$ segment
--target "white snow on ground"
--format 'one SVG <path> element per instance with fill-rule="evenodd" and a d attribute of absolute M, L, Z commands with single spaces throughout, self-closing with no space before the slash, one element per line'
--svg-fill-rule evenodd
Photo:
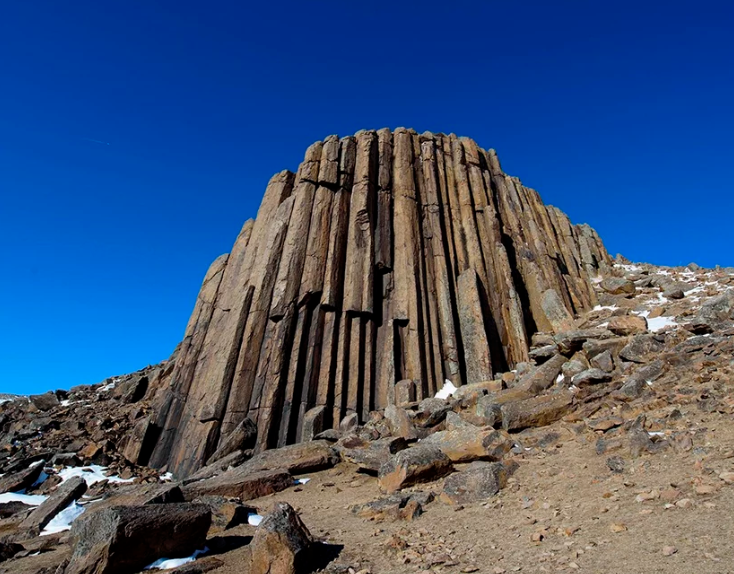
<path fill-rule="evenodd" d="M 189 557 L 173 559 L 161 558 L 144 568 L 144 570 L 158 569 L 165 570 L 176 568 L 192 562 L 200 555 L 208 551 L 208 547 L 201 550 L 197 550 Z"/>
<path fill-rule="evenodd" d="M 71 526 L 74 520 L 80 516 L 85 510 L 85 508 L 76 502 L 73 502 L 52 519 L 45 528 L 41 531 L 40 535 L 43 536 L 65 531 L 71 529 Z"/>
<path fill-rule="evenodd" d="M 160 474 L 159 480 L 163 482 L 173 481 L 173 475 L 171 472 L 167 472 L 161 475 Z"/>
<path fill-rule="evenodd" d="M 308 483 L 311 479 L 309 478 L 300 478 L 295 480 L 295 484 L 300 485 L 304 485 Z"/>
<path fill-rule="evenodd" d="M 669 326 L 677 326 L 678 324 L 673 317 L 657 317 L 655 318 L 647 318 L 648 326 L 648 330 L 655 332 Z"/>
<path fill-rule="evenodd" d="M 597 305 L 591 310 L 594 311 L 609 310 L 613 311 L 618 309 L 619 308 L 615 305 L 607 306 Z"/>
<path fill-rule="evenodd" d="M 69 399 L 64 399 L 66 400 L 62 400 L 60 403 L 61 406 L 66 407 L 70 405 L 74 402 Z"/>
<path fill-rule="evenodd" d="M 435 398 L 446 399 L 450 396 L 452 396 L 457 389 L 452 382 L 446 379 L 444 385 L 441 390 L 436 393 Z"/>
<path fill-rule="evenodd" d="M 30 495 L 18 493 L 5 493 L 0 495 L 0 503 L 15 502 L 21 502 L 28 505 L 37 506 L 44 502 L 49 497 L 42 495 Z"/>
<path fill-rule="evenodd" d="M 58 474 L 62 478 L 62 483 L 76 475 L 84 479 L 88 486 L 95 484 L 102 481 L 107 480 L 112 483 L 131 483 L 135 479 L 123 479 L 116 475 L 110 476 L 105 476 L 106 467 L 96 465 L 92 465 L 87 467 L 71 467 L 60 470 Z"/>
<path fill-rule="evenodd" d="M 248 524 L 254 526 L 259 526 L 263 519 L 263 516 L 256 514 L 248 514 Z"/>

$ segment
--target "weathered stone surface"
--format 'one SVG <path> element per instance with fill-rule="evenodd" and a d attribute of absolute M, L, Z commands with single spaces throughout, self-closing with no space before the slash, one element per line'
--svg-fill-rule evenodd
<path fill-rule="evenodd" d="M 46 392 L 48 393 L 37 395 L 30 395 L 29 399 L 33 404 L 37 408 L 42 411 L 46 411 L 51 409 L 59 405 L 60 403 L 55 393 L 51 392 Z"/>
<path fill-rule="evenodd" d="M 305 571 L 307 566 L 308 552 L 313 542 L 312 536 L 293 508 L 285 502 L 275 504 L 271 512 L 267 514 L 259 526 L 251 544 L 251 551 L 249 569 L 249 574 L 294 574 Z"/>
<path fill-rule="evenodd" d="M 511 450 L 514 443 L 510 437 L 502 430 L 484 430 L 467 423 L 456 424 L 449 430 L 437 432 L 422 440 L 421 444 L 435 445 L 454 462 L 468 462 L 476 460 L 487 460 L 496 461 L 501 459 Z"/>
<path fill-rule="evenodd" d="M 60 512 L 64 509 L 72 502 L 80 498 L 87 491 L 87 485 L 83 478 L 77 477 L 73 477 L 60 485 L 52 495 L 40 505 L 21 523 L 20 527 L 33 532 L 38 533 Z"/>
<path fill-rule="evenodd" d="M 658 353 L 660 353 L 664 347 L 662 343 L 658 342 L 653 335 L 637 335 L 621 350 L 619 354 L 622 359 L 638 363 L 646 363 L 656 358 Z"/>
<path fill-rule="evenodd" d="M 611 376 L 608 372 L 594 368 L 585 370 L 573 376 L 571 381 L 573 385 L 579 386 L 599 383 L 611 380 Z"/>
<path fill-rule="evenodd" d="M 43 470 L 43 464 L 37 464 L 20 471 L 8 474 L 0 478 L 0 494 L 8 492 L 17 492 L 29 488 L 38 478 Z"/>
<path fill-rule="evenodd" d="M 612 317 L 609 321 L 607 329 L 617 335 L 622 336 L 634 335 L 647 332 L 648 325 L 645 317 L 631 315 Z"/>
<path fill-rule="evenodd" d="M 422 514 L 425 505 L 433 501 L 434 496 L 431 492 L 426 493 L 418 492 L 412 494 L 396 493 L 383 497 L 368 503 L 355 505 L 351 510 L 357 515 L 364 518 L 377 521 L 390 520 L 400 520 L 411 521 Z"/>
<path fill-rule="evenodd" d="M 268 470 L 252 471 L 242 466 L 224 472 L 220 475 L 190 483 L 183 486 L 182 490 L 186 500 L 193 500 L 202 496 L 224 496 L 237 497 L 244 501 L 253 499 L 284 490 L 292 486 L 294 482 L 292 475 L 286 470 Z"/>
<path fill-rule="evenodd" d="M 447 475 L 453 471 L 453 466 L 449 457 L 436 446 L 421 444 L 399 452 L 391 457 L 379 470 L 379 485 L 382 492 L 393 493 L 405 487 L 424 482 L 432 481 Z"/>
<path fill-rule="evenodd" d="M 450 504 L 465 504 L 485 500 L 495 495 L 506 485 L 507 479 L 514 470 L 515 466 L 496 462 L 474 462 L 465 469 L 448 477 L 445 481 L 443 490 L 440 496 L 441 500 Z"/>
<path fill-rule="evenodd" d="M 393 455 L 408 448 L 408 444 L 404 438 L 400 437 L 389 437 L 372 441 L 368 441 L 355 436 L 351 436 L 339 441 L 335 447 L 341 455 L 342 459 L 357 465 L 362 470 L 377 473 L 382 465 Z"/>
<path fill-rule="evenodd" d="M 573 400 L 573 395 L 566 391 L 505 403 L 501 408 L 503 430 L 519 430 L 530 427 L 544 426 L 562 418 L 569 410 Z"/>
<path fill-rule="evenodd" d="M 206 463 L 210 464 L 217 461 L 234 452 L 254 448 L 257 435 L 257 426 L 247 417 L 221 442 L 219 447 Z"/>
<path fill-rule="evenodd" d="M 264 470 L 284 469 L 293 474 L 300 474 L 330 468 L 339 462 L 339 456 L 327 441 L 314 441 L 291 445 L 273 450 L 261 452 L 243 464 L 240 468 L 247 472 L 256 472 Z"/>
<path fill-rule="evenodd" d="M 269 181 L 257 218 L 244 226 L 229 255 L 221 257 L 209 269 L 164 389 L 157 394 L 151 428 L 158 437 L 149 463 L 184 479 L 231 448 L 232 432 L 248 417 L 258 428 L 256 451 L 293 444 L 335 427 L 345 418 L 362 425 L 371 411 L 433 397 L 447 379 L 457 386 L 484 382 L 528 359 L 528 340 L 535 330 L 562 332 L 573 329 L 575 315 L 597 304 L 591 278 L 609 271 L 612 261 L 595 232 L 586 225 L 572 225 L 562 211 L 543 205 L 538 193 L 503 173 L 494 152 L 486 152 L 470 139 L 401 129 L 366 131 L 347 137 L 330 136 L 308 148 L 297 173 L 281 172 Z"/>
<path fill-rule="evenodd" d="M 195 550 L 203 549 L 211 519 L 210 509 L 204 505 L 184 504 L 113 507 L 91 513 L 85 513 L 73 523 L 71 534 L 75 548 L 64 574 L 121 574 L 139 571 L 160 557 L 182 557 L 191 555 Z"/>
<path fill-rule="evenodd" d="M 573 330 L 576 326 L 571 313 L 558 293 L 555 289 L 549 289 L 544 292 L 542 296 L 541 303 L 542 308 L 555 333 L 559 333 Z"/>
<path fill-rule="evenodd" d="M 391 432 L 394 436 L 401 437 L 405 439 L 413 439 L 417 438 L 417 432 L 415 426 L 407 412 L 402 408 L 395 405 L 388 405 L 385 410 L 385 418 Z"/>
<path fill-rule="evenodd" d="M 607 292 L 614 295 L 633 295 L 636 291 L 636 287 L 633 282 L 625 278 L 610 277 L 605 279 L 600 283 L 600 287 Z"/>

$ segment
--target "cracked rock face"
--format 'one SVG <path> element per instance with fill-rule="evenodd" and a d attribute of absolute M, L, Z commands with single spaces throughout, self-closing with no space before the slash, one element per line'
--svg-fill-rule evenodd
<path fill-rule="evenodd" d="M 208 271 L 164 390 L 156 397 L 154 434 L 158 438 L 149 463 L 183 477 L 199 469 L 248 417 L 257 428 L 256 451 L 295 443 L 338 425 L 346 415 L 365 422 L 371 410 L 381 410 L 394 401 L 397 381 L 415 382 L 415 401 L 433 396 L 448 378 L 456 386 L 486 381 L 528 359 L 529 338 L 537 331 L 570 330 L 575 315 L 598 304 L 591 280 L 612 263 L 598 235 L 588 225 L 573 225 L 561 210 L 543 204 L 538 194 L 503 172 L 494 150 L 484 151 L 471 139 L 399 129 L 359 132 L 346 137 L 331 136 L 310 146 L 296 174 L 283 170 L 269 181 L 257 217 L 245 223 L 230 253 L 217 258 Z"/>

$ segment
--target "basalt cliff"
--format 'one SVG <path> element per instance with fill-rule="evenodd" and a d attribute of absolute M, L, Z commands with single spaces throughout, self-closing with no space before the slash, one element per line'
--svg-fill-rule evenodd
<path fill-rule="evenodd" d="M 416 399 L 433 396 L 448 379 L 454 386 L 492 380 L 494 375 L 528 359 L 529 339 L 535 331 L 558 332 L 573 327 L 573 316 L 597 303 L 591 280 L 612 263 L 598 235 L 588 225 L 573 225 L 560 209 L 544 205 L 538 193 L 502 171 L 495 150 L 483 151 L 472 139 L 400 129 L 380 129 L 343 137 L 331 136 L 309 147 L 297 172 L 281 171 L 269 181 L 256 218 L 245 223 L 230 253 L 215 259 L 206 275 L 194 309 L 146 433 L 155 444 L 150 459 L 138 461 L 185 476 L 199 469 L 248 418 L 257 428 L 256 451 L 306 440 L 350 417 L 364 423 L 370 412 L 394 403 L 396 390 Z"/>

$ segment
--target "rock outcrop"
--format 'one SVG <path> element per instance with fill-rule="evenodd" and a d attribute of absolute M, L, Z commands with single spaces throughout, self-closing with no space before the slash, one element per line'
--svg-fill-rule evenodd
<path fill-rule="evenodd" d="M 248 417 L 257 425 L 256 451 L 302 441 L 305 420 L 309 439 L 325 428 L 336 428 L 345 416 L 354 415 L 360 420 L 393 402 L 395 383 L 413 379 L 417 400 L 434 395 L 448 378 L 455 386 L 491 380 L 493 375 L 528 359 L 529 338 L 536 331 L 567 330 L 573 314 L 597 304 L 591 279 L 612 262 L 597 234 L 588 225 L 573 225 L 562 211 L 543 204 L 538 194 L 503 172 L 494 150 L 485 151 L 469 138 L 400 130 L 362 131 L 347 137 L 331 136 L 310 146 L 296 174 L 283 170 L 269 181 L 256 219 L 246 221 L 230 253 L 215 260 L 206 275 L 171 374 L 168 389 L 159 395 L 155 428 L 160 435 L 149 463 L 183 477 L 200 468 Z"/>

